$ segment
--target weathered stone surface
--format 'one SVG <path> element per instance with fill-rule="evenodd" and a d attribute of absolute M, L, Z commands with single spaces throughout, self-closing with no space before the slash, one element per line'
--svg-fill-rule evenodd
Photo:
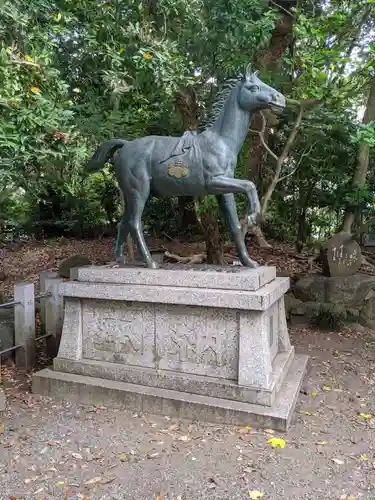
<path fill-rule="evenodd" d="M 299 280 L 296 284 L 293 291 L 297 298 L 305 302 L 318 302 L 323 303 L 327 302 L 331 303 L 344 305 L 348 308 L 362 307 L 368 295 L 375 287 L 375 277 L 361 274 L 358 274 L 346 277 L 329 277 L 318 275 L 309 275 Z"/>
<path fill-rule="evenodd" d="M 88 257 L 79 254 L 75 254 L 63 260 L 60 264 L 58 273 L 60 277 L 65 278 L 69 278 L 71 269 L 82 266 L 91 265 L 91 261 Z"/>
<path fill-rule="evenodd" d="M 287 318 L 289 319 L 291 315 L 294 315 L 301 316 L 305 314 L 305 311 L 303 305 L 304 304 L 302 300 L 298 299 L 291 293 L 287 293 L 284 297 Z"/>
<path fill-rule="evenodd" d="M 236 380 L 242 385 L 252 386 L 269 390 L 274 378 L 274 359 L 279 352 L 287 352 L 291 349 L 285 318 L 283 297 L 275 303 L 266 311 L 241 311 L 223 308 L 219 309 L 206 307 L 123 302 L 103 300 L 82 300 L 67 297 L 65 305 L 64 325 L 58 358 L 76 360 L 85 359 L 110 362 L 130 366 L 136 366 L 178 371 L 185 374 L 203 375 L 219 379 Z"/>
<path fill-rule="evenodd" d="M 294 350 L 290 343 L 285 314 L 284 294 L 289 286 L 289 279 L 276 278 L 256 291 L 250 291 L 164 285 L 163 280 L 157 285 L 147 284 L 108 283 L 104 277 L 103 282 L 89 282 L 75 281 L 62 284 L 58 290 L 65 298 L 64 326 L 59 352 L 54 364 L 58 380 L 62 372 L 99 380 L 100 391 L 104 390 L 103 382 L 131 385 L 121 389 L 130 407 L 140 405 L 147 411 L 160 412 L 150 409 L 148 397 L 143 404 L 143 393 L 152 390 L 156 391 L 152 401 L 165 414 L 172 414 L 177 393 L 181 401 L 185 399 L 201 412 L 212 412 L 203 403 L 197 406 L 193 404 L 196 397 L 208 397 L 216 400 L 218 416 L 221 412 L 222 401 L 232 404 L 256 404 L 274 408 L 278 392 L 289 375 L 294 358 Z M 167 391 L 173 391 L 167 397 L 161 396 Z M 184 410 L 191 412 L 189 404 Z M 288 404 L 291 409 L 291 399 Z"/>
<path fill-rule="evenodd" d="M 63 399 L 82 404 L 102 404 L 134 411 L 155 414 L 168 415 L 183 419 L 195 420 L 232 425 L 253 425 L 266 428 L 272 428 L 282 431 L 287 431 L 290 426 L 295 406 L 306 369 L 308 358 L 303 355 L 296 355 L 273 406 L 265 406 L 212 397 L 133 384 L 67 373 L 57 372 L 47 368 L 33 375 L 33 392 L 47 396 Z"/>
<path fill-rule="evenodd" d="M 135 303 L 131 304 L 111 301 L 86 300 L 82 302 L 82 321 L 83 329 L 82 333 L 83 343 L 82 358 L 118 363 L 122 363 L 135 366 L 154 367 L 155 363 L 154 351 L 155 347 L 155 335 L 154 308 L 153 304 Z"/>
<path fill-rule="evenodd" d="M 358 243 L 352 239 L 350 234 L 341 232 L 329 239 L 324 246 L 324 251 L 321 252 L 321 259 L 324 276 L 335 277 L 343 277 L 353 275 L 357 273 L 362 263 L 361 249 Z"/>
<path fill-rule="evenodd" d="M 294 349 L 292 346 L 289 351 L 280 353 L 274 359 L 270 389 L 260 389 L 256 387 L 238 385 L 236 381 L 192 374 L 187 377 L 185 373 L 169 370 L 163 370 L 125 365 L 116 363 L 100 362 L 87 359 L 76 361 L 55 357 L 53 365 L 55 371 L 100 378 L 139 385 L 184 392 L 263 405 L 270 406 L 274 404 L 276 395 L 279 391 L 288 373 L 294 357 Z"/>
<path fill-rule="evenodd" d="M 188 305 L 245 310 L 268 310 L 271 305 L 281 298 L 289 288 L 289 278 L 277 278 L 257 291 L 222 290 L 205 288 L 196 288 L 147 285 L 125 285 L 105 283 L 67 282 L 61 285 L 60 290 L 61 294 L 68 297 L 125 301 Z"/>
<path fill-rule="evenodd" d="M 373 298 L 371 298 L 365 302 L 360 310 L 359 319 L 360 323 L 370 328 L 375 330 L 375 298 L 371 297 Z"/>
<path fill-rule="evenodd" d="M 138 285 L 158 285 L 162 282 L 164 286 L 192 288 L 203 288 L 251 291 L 256 291 L 276 278 L 276 268 L 263 266 L 256 269 L 251 269 L 238 266 L 228 266 L 192 265 L 188 266 L 178 265 L 171 265 L 165 269 L 153 269 L 129 267 L 97 266 L 84 267 L 77 269 L 74 278 L 80 281 L 87 282 Z"/>
<path fill-rule="evenodd" d="M 156 349 L 157 364 L 160 369 L 178 371 L 234 380 L 238 379 L 238 354 L 239 320 L 236 310 L 199 307 L 156 305 L 155 312 Z"/>

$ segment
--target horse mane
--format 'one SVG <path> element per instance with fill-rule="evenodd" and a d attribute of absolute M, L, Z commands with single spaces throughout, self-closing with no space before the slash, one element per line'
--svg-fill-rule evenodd
<path fill-rule="evenodd" d="M 240 83 L 243 78 L 242 74 L 234 78 L 229 78 L 225 80 L 217 92 L 215 98 L 210 111 L 207 117 L 203 120 L 202 127 L 203 130 L 212 127 L 218 118 L 222 110 L 225 103 L 233 89 Z"/>

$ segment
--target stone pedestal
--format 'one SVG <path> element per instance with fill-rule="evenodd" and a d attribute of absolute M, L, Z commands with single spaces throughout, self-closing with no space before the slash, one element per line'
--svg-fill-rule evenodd
<path fill-rule="evenodd" d="M 307 356 L 296 356 L 289 340 L 284 305 L 284 295 L 290 286 L 288 278 L 276 278 L 275 267 L 264 267 L 254 270 L 239 268 L 159 269 L 99 267 L 89 266 L 75 270 L 72 281 L 61 284 L 60 292 L 65 298 L 65 316 L 60 348 L 52 369 L 41 370 L 33 378 L 33 390 L 42 394 L 63 396 L 82 402 L 124 406 L 131 410 L 226 423 L 265 425 L 285 431 L 289 425 L 307 363 Z"/>

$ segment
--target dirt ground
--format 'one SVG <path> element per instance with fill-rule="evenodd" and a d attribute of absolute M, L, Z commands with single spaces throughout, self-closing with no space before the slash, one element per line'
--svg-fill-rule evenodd
<path fill-rule="evenodd" d="M 302 500 L 325 500 L 338 499 L 375 500 L 375 402 L 374 395 L 375 373 L 375 338 L 368 332 L 357 333 L 348 330 L 341 333 L 327 333 L 308 330 L 294 330 L 291 336 L 298 352 L 308 353 L 311 359 L 296 411 L 296 421 L 288 433 L 282 434 L 266 430 L 220 426 L 131 413 L 102 407 L 85 407 L 38 397 L 27 392 L 27 383 L 16 376 L 13 370 L 6 369 L 3 378 L 8 400 L 8 409 L 2 418 L 0 428 L 0 499 L 62 499 L 191 500 L 204 499 L 231 500 L 251 498 Z"/>
<path fill-rule="evenodd" d="M 0 293 L 10 299 L 13 295 L 13 285 L 15 281 L 25 280 L 29 282 L 33 282 L 38 286 L 40 271 L 57 271 L 62 260 L 75 254 L 85 255 L 95 264 L 101 264 L 113 261 L 115 238 L 106 237 L 95 240 L 78 240 L 62 238 L 54 240 L 34 242 L 16 243 L 0 249 Z M 299 255 L 291 245 L 275 243 L 272 249 L 261 249 L 257 247 L 249 247 L 250 256 L 261 264 L 274 265 L 284 275 L 292 276 L 298 274 L 305 274 L 308 270 L 308 264 L 307 257 Z M 189 243 L 166 239 L 162 240 L 150 239 L 148 243 L 150 249 L 158 250 L 162 249 L 183 256 L 191 255 L 204 252 L 204 243 Z M 225 249 L 226 253 L 235 255 L 232 245 L 227 245 Z M 4 277 L 1 276 L 4 271 Z"/>

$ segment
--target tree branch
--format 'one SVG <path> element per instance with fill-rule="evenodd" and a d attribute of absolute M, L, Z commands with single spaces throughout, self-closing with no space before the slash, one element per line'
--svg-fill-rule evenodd
<path fill-rule="evenodd" d="M 318 141 L 315 141 L 310 147 L 308 151 L 307 152 L 307 147 L 300 157 L 298 162 L 295 168 L 290 172 L 282 177 L 279 178 L 277 182 L 278 183 L 284 180 L 289 177 L 293 176 L 294 174 L 298 169 L 301 164 L 303 158 L 311 153 L 312 149 L 314 148 Z"/>
<path fill-rule="evenodd" d="M 270 4 L 274 6 L 284 12 L 289 16 L 295 19 L 295 15 L 290 11 L 273 0 L 270 0 Z"/>
<path fill-rule="evenodd" d="M 262 125 L 260 130 L 259 131 L 251 129 L 248 131 L 250 132 L 258 135 L 260 139 L 261 143 L 266 150 L 276 161 L 278 160 L 278 156 L 272 151 L 266 142 L 264 136 L 266 128 L 267 122 L 263 112 L 261 110 L 260 113 L 262 121 Z"/>

